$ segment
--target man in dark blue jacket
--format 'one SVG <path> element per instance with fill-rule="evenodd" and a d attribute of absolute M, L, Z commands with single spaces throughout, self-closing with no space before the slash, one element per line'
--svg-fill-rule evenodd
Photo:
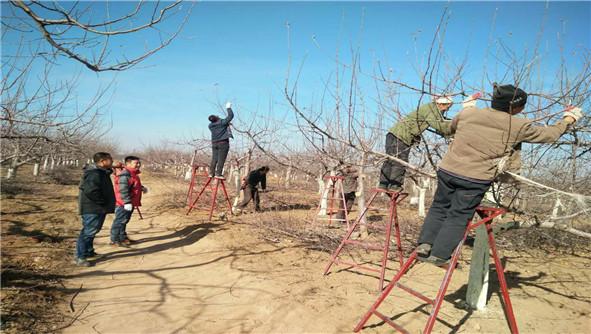
<path fill-rule="evenodd" d="M 96 235 L 101 230 L 107 214 L 114 212 L 115 206 L 115 196 L 113 186 L 110 177 L 113 160 L 110 154 L 105 152 L 98 152 L 93 156 L 94 164 L 87 167 L 85 170 L 79 186 L 79 212 L 81 216 L 83 226 L 77 241 L 76 250 L 76 265 L 87 267 L 91 265 L 88 259 L 98 256 L 93 247 L 93 242 Z"/>
<path fill-rule="evenodd" d="M 223 169 L 229 150 L 229 139 L 233 137 L 230 127 L 230 123 L 234 116 L 233 112 L 231 108 L 231 102 L 226 102 L 226 108 L 228 115 L 224 120 L 215 115 L 210 115 L 208 119 L 210 120 L 209 128 L 211 132 L 212 148 L 212 158 L 210 166 L 210 176 L 214 177 L 214 172 L 216 178 L 223 178 Z"/>

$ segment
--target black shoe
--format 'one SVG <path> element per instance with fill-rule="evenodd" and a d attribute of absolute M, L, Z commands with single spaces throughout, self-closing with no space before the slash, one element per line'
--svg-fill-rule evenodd
<path fill-rule="evenodd" d="M 421 258 L 425 259 L 429 257 L 431 250 L 432 245 L 425 243 L 421 243 L 416 249 L 418 259 L 419 258 Z"/>

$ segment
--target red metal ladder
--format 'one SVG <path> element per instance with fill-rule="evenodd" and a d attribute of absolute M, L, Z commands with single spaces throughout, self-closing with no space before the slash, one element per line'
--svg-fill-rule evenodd
<path fill-rule="evenodd" d="M 347 225 L 347 230 L 350 227 L 346 202 L 342 181 L 344 180 L 343 176 L 324 176 L 325 186 L 321 194 L 316 216 L 314 220 L 316 222 L 320 220 L 327 220 L 329 226 L 332 226 L 332 222 L 334 221 L 342 223 L 344 221 Z M 327 218 L 319 217 L 322 207 L 322 203 L 326 192 L 328 192 L 327 197 L 328 207 L 326 208 L 328 217 Z M 336 212 L 344 211 L 344 219 L 332 218 L 335 214 L 335 204 L 337 204 L 337 208 Z"/>
<path fill-rule="evenodd" d="M 200 164 L 195 164 L 190 168 L 192 169 L 191 174 L 191 178 L 189 188 L 187 195 L 187 203 L 188 207 L 193 201 L 193 196 L 199 191 L 195 188 L 198 184 L 200 179 L 204 179 L 204 180 L 210 177 L 208 171 L 208 166 Z"/>
<path fill-rule="evenodd" d="M 207 181 L 191 204 L 190 203 L 186 215 L 188 215 L 196 205 L 199 200 L 201 196 L 212 182 L 213 179 L 215 183 L 212 189 L 210 186 L 212 193 L 211 200 L 211 204 L 209 212 L 209 220 L 210 222 L 214 211 L 216 207 L 216 203 L 218 191 L 220 185 L 226 200 L 227 201 L 230 212 L 232 215 L 232 205 L 227 193 L 225 185 L 225 179 L 218 177 L 213 177 L 209 176 Z"/>
<path fill-rule="evenodd" d="M 492 224 L 494 218 L 506 212 L 505 209 L 484 207 L 478 207 L 477 212 L 481 218 L 478 222 L 469 223 L 461 240 L 453 253 L 435 299 L 432 299 L 398 282 L 407 273 L 418 260 L 416 250 L 413 252 L 401 268 L 360 321 L 355 328 L 353 332 L 359 332 L 367 322 L 372 315 L 375 315 L 383 321 L 402 333 L 408 333 L 408 331 L 377 310 L 377 309 L 388 296 L 395 286 L 409 293 L 413 296 L 433 306 L 432 310 L 422 333 L 431 333 L 435 323 L 453 273 L 458 262 L 462 247 L 470 230 L 471 231 L 484 223 L 488 236 L 488 243 L 493 256 L 497 274 L 501 289 L 504 307 L 509 326 L 512 334 L 518 334 L 518 330 L 509 295 L 502 265 L 497 252 L 496 245 L 493 233 Z"/>
<path fill-rule="evenodd" d="M 380 276 L 379 285 L 379 291 L 383 291 L 385 273 L 387 264 L 390 247 L 392 226 L 394 225 L 398 256 L 400 265 L 404 263 L 404 257 L 401 245 L 400 235 L 400 231 L 397 214 L 397 206 L 408 194 L 378 188 L 374 188 L 364 210 L 360 214 L 353 225 L 349 227 L 339 246 L 333 253 L 329 262 L 324 271 L 324 275 L 328 274 L 333 264 L 341 264 L 373 272 L 377 272 Z M 365 242 L 351 239 L 352 234 L 360 224 L 364 217 L 371 207 L 378 194 L 385 193 L 389 198 L 389 217 L 386 225 L 384 229 L 385 233 L 385 240 L 383 245 L 376 244 L 372 244 Z M 351 245 L 360 246 L 366 249 L 378 251 L 383 253 L 380 265 L 380 269 L 369 267 L 356 263 L 341 261 L 338 257 L 346 245 Z"/>

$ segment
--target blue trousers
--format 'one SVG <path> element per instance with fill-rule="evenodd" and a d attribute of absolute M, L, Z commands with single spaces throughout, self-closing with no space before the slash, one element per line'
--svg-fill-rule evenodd
<path fill-rule="evenodd" d="M 115 243 L 117 242 L 121 242 L 127 238 L 126 227 L 132 216 L 133 211 L 127 211 L 121 206 L 117 206 L 115 209 L 115 217 L 111 227 L 111 232 L 110 234 L 111 242 Z"/>
<path fill-rule="evenodd" d="M 101 230 L 107 214 L 81 214 L 82 222 L 83 226 L 77 241 L 76 250 L 76 257 L 81 259 L 85 259 L 94 252 L 93 243 L 95 237 Z"/>

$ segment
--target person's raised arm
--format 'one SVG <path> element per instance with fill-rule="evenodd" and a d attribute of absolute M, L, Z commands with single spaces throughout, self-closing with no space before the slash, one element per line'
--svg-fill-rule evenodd
<path fill-rule="evenodd" d="M 227 102 L 225 107 L 228 114 L 229 115 L 225 118 L 220 120 L 223 125 L 228 125 L 232 120 L 234 118 L 234 114 L 232 108 L 232 104 L 231 102 Z"/>

